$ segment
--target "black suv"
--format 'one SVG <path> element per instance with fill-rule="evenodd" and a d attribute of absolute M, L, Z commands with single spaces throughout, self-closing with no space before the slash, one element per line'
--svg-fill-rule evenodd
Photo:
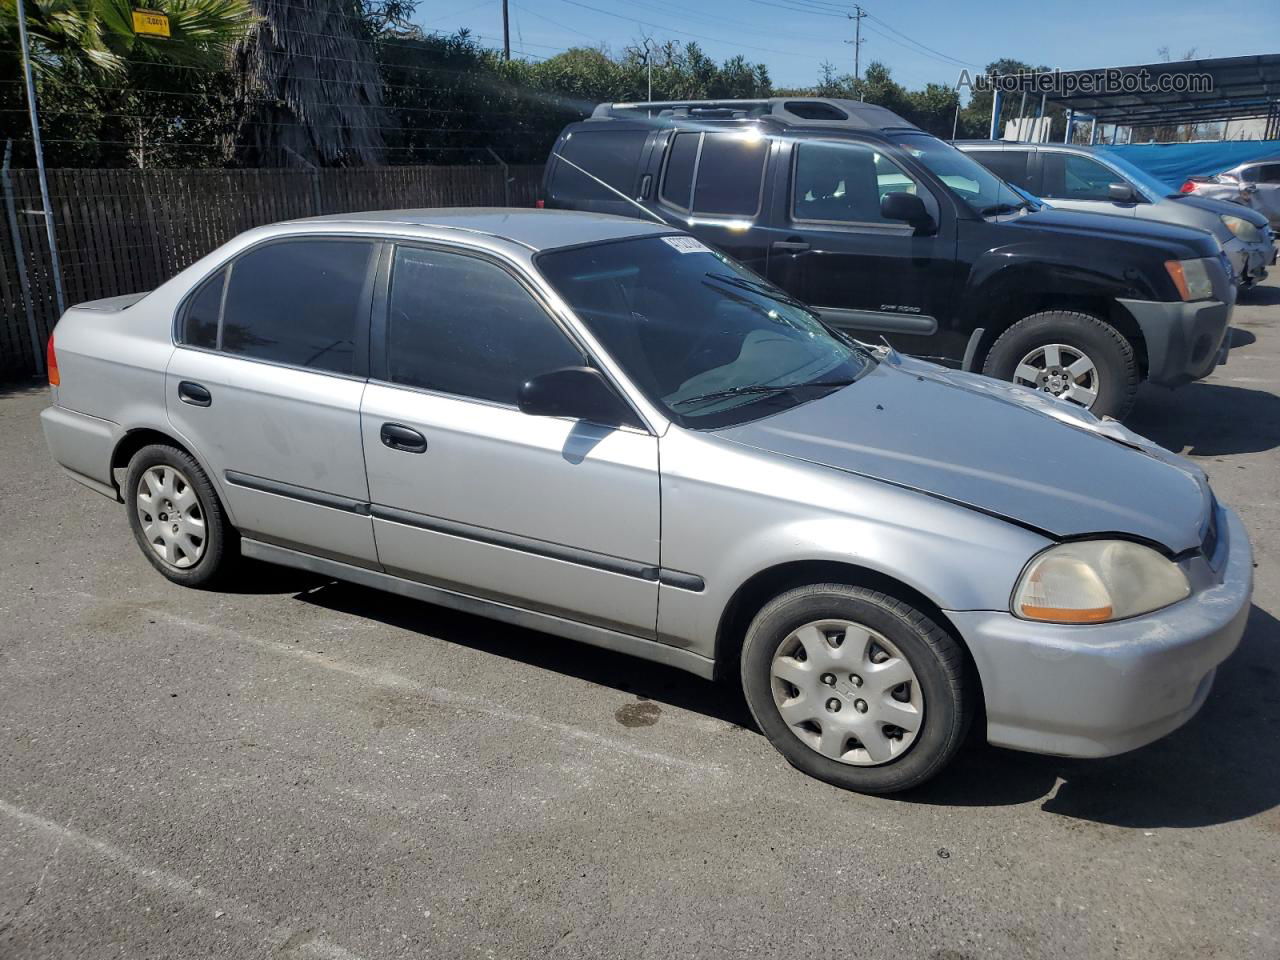
<path fill-rule="evenodd" d="M 1142 379 L 1173 387 L 1207 375 L 1220 359 L 1235 295 L 1229 266 L 1215 237 L 1196 229 L 1046 208 L 964 154 L 882 107 L 853 101 L 811 98 L 776 98 L 767 100 L 605 104 L 561 133 L 545 168 L 544 203 L 551 207 L 655 218 L 690 231 L 814 307 L 829 324 L 868 340 L 884 336 L 903 351 L 1034 387 L 1086 406 L 1099 415 L 1123 416 Z"/>

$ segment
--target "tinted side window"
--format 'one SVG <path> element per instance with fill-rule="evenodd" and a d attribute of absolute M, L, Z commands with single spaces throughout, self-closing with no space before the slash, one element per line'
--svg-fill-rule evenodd
<path fill-rule="evenodd" d="M 628 197 L 633 196 L 638 168 L 647 133 L 641 130 L 582 130 L 573 132 L 559 150 L 563 157 Z M 552 200 L 619 200 L 618 195 L 567 164 L 558 162 L 550 190 Z"/>
<path fill-rule="evenodd" d="M 1005 150 L 1003 151 L 974 151 L 970 154 L 977 160 L 1003 180 L 1029 191 L 1033 190 L 1027 168 L 1030 152 Z"/>
<path fill-rule="evenodd" d="M 1100 201 L 1109 201 L 1109 184 L 1122 181 L 1122 178 L 1097 161 L 1086 157 L 1068 154 L 1046 153 L 1043 158 L 1043 180 L 1042 195 L 1048 198 Z"/>
<path fill-rule="evenodd" d="M 185 345 L 210 349 L 216 348 L 220 314 L 227 268 L 224 268 L 206 280 L 187 302 L 181 325 L 180 339 Z"/>
<path fill-rule="evenodd" d="M 662 199 L 683 209 L 690 209 L 693 180 L 693 176 L 701 135 L 697 133 L 682 133 L 675 136 L 670 147 L 666 166 L 663 176 L 660 195 Z"/>
<path fill-rule="evenodd" d="M 922 190 L 913 178 L 886 157 L 867 145 L 848 142 L 809 141 L 797 144 L 793 186 L 792 215 L 797 220 L 901 224 L 897 221 L 885 221 L 880 214 L 880 203 L 883 196 L 893 192 L 920 194 Z"/>
<path fill-rule="evenodd" d="M 584 358 L 525 289 L 504 269 L 473 256 L 404 247 L 397 249 L 392 274 L 387 345 L 390 381 L 461 396 L 515 405 L 518 389 L 530 377 L 562 367 L 584 364 Z"/>
<path fill-rule="evenodd" d="M 293 240 L 269 244 L 245 254 L 232 263 L 223 316 L 221 347 L 224 351 L 254 358 L 342 373 L 352 373 L 359 308 L 364 302 L 369 263 L 374 244 L 363 241 L 331 240 Z"/>
<path fill-rule="evenodd" d="M 764 166 L 769 144 L 763 137 L 747 138 L 740 134 L 708 133 L 704 135 L 701 155 L 698 165 L 697 183 L 693 204 L 694 212 L 712 215 L 753 216 L 758 212 Z"/>
<path fill-rule="evenodd" d="M 1280 183 L 1280 164 L 1266 164 L 1258 167 L 1258 181 L 1265 183 Z"/>

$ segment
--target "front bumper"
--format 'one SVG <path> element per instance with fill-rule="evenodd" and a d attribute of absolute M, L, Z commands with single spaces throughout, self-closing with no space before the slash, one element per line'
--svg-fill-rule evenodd
<path fill-rule="evenodd" d="M 1220 507 L 1218 544 L 1211 564 L 1198 560 L 1208 581 L 1184 601 L 1148 615 L 1099 626 L 1052 625 L 1021 620 L 1008 613 L 988 611 L 948 612 L 974 657 L 985 693 L 988 740 L 995 745 L 1062 756 L 1103 757 L 1135 749 L 1168 734 L 1191 718 L 1205 701 L 1217 666 L 1237 647 L 1249 614 L 1253 579 L 1252 550 L 1243 525 L 1233 511 Z"/>
<path fill-rule="evenodd" d="M 1118 301 L 1131 313 L 1142 332 L 1147 354 L 1147 378 L 1150 382 L 1167 387 L 1177 387 L 1208 375 L 1216 366 L 1235 302 L 1234 285 L 1230 285 L 1225 300 L 1207 300 L 1191 302 L 1166 302 L 1122 299 Z"/>

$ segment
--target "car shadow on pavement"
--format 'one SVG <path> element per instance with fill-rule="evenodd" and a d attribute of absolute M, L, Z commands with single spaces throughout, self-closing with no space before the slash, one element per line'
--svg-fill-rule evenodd
<path fill-rule="evenodd" d="M 381 622 L 388 625 L 622 691 L 645 700 L 697 712 L 739 726 L 755 728 L 740 693 L 729 685 L 707 681 L 681 670 L 529 629 L 511 626 L 493 620 L 343 582 L 330 581 L 298 594 L 296 599 L 336 611 Z"/>
<path fill-rule="evenodd" d="M 1197 382 L 1172 391 L 1146 385 L 1141 392 L 1134 410 L 1125 422 L 1131 429 L 1174 452 L 1203 457 L 1225 456 L 1234 454 L 1265 452 L 1280 446 L 1280 396 L 1263 389 L 1256 390 L 1219 383 Z"/>
<path fill-rule="evenodd" d="M 1186 828 L 1232 822 L 1280 807 L 1280 625 L 1280 621 L 1254 605 L 1239 649 L 1220 667 L 1210 697 L 1198 715 L 1184 727 L 1147 747 L 1111 758 L 1079 760 L 1032 755 L 975 744 L 964 748 L 952 767 L 938 779 L 901 798 L 909 802 L 962 806 L 999 806 L 1043 800 L 1041 810 L 1073 819 L 1130 828 Z"/>
<path fill-rule="evenodd" d="M 1280 304 L 1280 288 L 1272 285 L 1254 286 L 1238 292 L 1237 306 L 1260 306 Z"/>

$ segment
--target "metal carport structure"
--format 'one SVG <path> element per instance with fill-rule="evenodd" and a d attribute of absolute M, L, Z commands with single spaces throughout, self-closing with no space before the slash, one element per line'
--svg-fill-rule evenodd
<path fill-rule="evenodd" d="M 1036 93 L 1043 93 L 1045 103 L 1056 103 L 1067 109 L 1069 118 L 1081 114 L 1091 116 L 1096 123 L 1132 127 L 1264 118 L 1266 122 L 1264 139 L 1280 139 L 1280 53 L 1223 58 L 1177 61 L 1026 75 L 1029 82 L 1041 81 L 1052 88 L 1034 88 Z M 998 114 L 998 92 L 992 118 Z M 1072 123 L 1069 119 L 1066 138 L 1070 138 Z"/>

